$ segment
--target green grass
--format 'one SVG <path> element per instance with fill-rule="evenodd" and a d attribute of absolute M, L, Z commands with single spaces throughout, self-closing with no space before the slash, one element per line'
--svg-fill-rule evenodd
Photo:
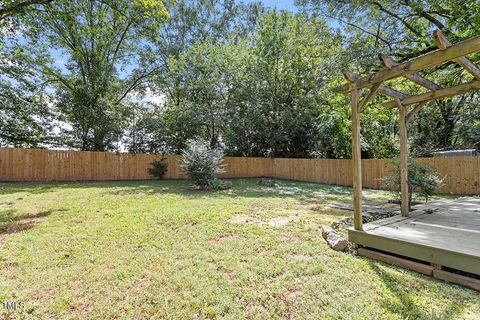
<path fill-rule="evenodd" d="M 347 188 L 295 182 L 282 182 L 282 187 L 270 188 L 257 186 L 254 180 L 233 180 L 233 190 L 217 192 L 192 191 L 187 181 L 125 182 L 66 184 L 0 184 L 0 302 L 15 301 L 26 304 L 22 309 L 7 312 L 0 304 L 0 312 L 5 318 L 52 319 L 204 319 L 208 318 L 245 319 L 477 319 L 480 314 L 480 301 L 478 293 L 409 271 L 329 249 L 321 237 L 319 227 L 344 217 L 350 212 L 330 209 L 326 204 L 350 201 L 351 189 Z M 388 199 L 386 192 L 368 190 L 364 194 L 370 199 Z M 289 221 L 286 225 L 273 225 L 280 220 Z"/>

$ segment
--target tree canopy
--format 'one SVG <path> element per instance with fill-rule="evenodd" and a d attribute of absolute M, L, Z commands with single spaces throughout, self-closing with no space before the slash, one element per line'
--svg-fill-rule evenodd
<path fill-rule="evenodd" d="M 350 130 L 351 126 L 348 97 L 335 94 L 332 89 L 343 81 L 340 70 L 347 67 L 360 75 L 383 68 L 375 54 L 384 53 L 401 62 L 435 49 L 432 32 L 440 28 L 453 42 L 480 35 L 480 6 L 478 1 L 441 0 L 341 1 L 319 0 L 296 0 L 298 12 L 278 11 L 257 3 L 244 4 L 233 0 L 182 0 L 171 2 L 156 0 L 91 0 L 17 1 L 11 0 L 2 2 L 0 12 L 0 146 L 35 147 L 61 147 L 81 150 L 182 153 L 190 139 L 200 138 L 232 155 L 252 156 L 349 158 L 351 154 Z M 480 148 L 480 101 L 477 92 L 431 103 L 409 124 L 411 151 L 414 155 L 427 156 L 436 150 L 460 148 Z M 362 114 L 362 153 L 364 157 L 395 157 L 398 152 L 398 113 L 377 106 L 386 99 L 379 94 Z M 471 80 L 471 76 L 452 62 L 438 68 L 426 70 L 422 75 L 445 87 Z M 423 90 L 408 81 L 398 80 L 389 84 L 395 89 L 414 94 Z M 473 62 L 480 62 L 480 55 L 470 56 Z"/>

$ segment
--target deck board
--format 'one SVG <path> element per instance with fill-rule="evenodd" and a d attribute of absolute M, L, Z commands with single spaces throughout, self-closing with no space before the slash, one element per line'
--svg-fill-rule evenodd
<path fill-rule="evenodd" d="M 408 217 L 397 216 L 365 224 L 364 231 L 349 230 L 349 237 L 352 242 L 382 250 L 388 249 L 389 252 L 408 256 L 409 252 L 412 252 L 411 257 L 429 262 L 442 264 L 451 267 L 460 267 L 468 269 L 463 271 L 479 273 L 480 267 L 480 197 L 469 197 L 452 200 L 444 200 L 428 204 L 417 206 L 415 211 Z M 453 262 L 455 258 L 464 259 L 464 261 Z M 478 266 L 467 266 L 473 263 L 478 263 Z M 398 251 L 395 245 L 396 241 L 399 245 Z"/>

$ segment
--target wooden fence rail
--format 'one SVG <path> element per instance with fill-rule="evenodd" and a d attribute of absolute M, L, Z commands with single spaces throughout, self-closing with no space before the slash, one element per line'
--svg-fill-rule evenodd
<path fill-rule="evenodd" d="M 161 158 L 161 155 L 70 151 L 30 149 L 0 148 L 0 181 L 19 182 L 35 181 L 39 182 L 54 181 L 95 181 L 118 180 L 135 180 L 152 179 L 147 170 L 153 160 Z M 236 157 L 225 157 L 226 171 L 221 177 L 228 178 L 268 177 L 347 186 L 352 186 L 352 161 L 340 159 L 304 159 Z M 435 167 L 444 178 L 444 184 L 440 190 L 441 193 L 466 194 L 464 195 L 480 194 L 480 157 L 461 157 L 422 158 L 418 160 L 427 163 Z M 383 188 L 380 178 L 388 174 L 390 161 L 386 159 L 368 159 L 362 161 L 362 178 L 364 187 L 379 189 Z M 180 165 L 180 157 L 175 155 L 165 155 L 168 169 L 165 179 L 184 179 L 185 175 L 182 171 Z"/>

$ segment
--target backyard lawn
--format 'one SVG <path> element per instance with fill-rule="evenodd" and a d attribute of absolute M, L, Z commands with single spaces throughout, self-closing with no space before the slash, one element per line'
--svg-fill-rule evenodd
<path fill-rule="evenodd" d="M 349 211 L 331 209 L 326 205 L 334 203 L 350 203 L 351 188 L 282 181 L 280 186 L 271 188 L 258 186 L 255 180 L 233 180 L 233 189 L 217 192 L 198 191 L 191 188 L 188 181 L 161 181 L 54 184 L 0 184 L 0 302 L 17 302 L 21 308 L 9 311 L 1 305 L 0 314 L 12 319 L 143 319 L 271 319 L 478 319 L 480 312 L 480 299 L 478 293 L 399 268 L 344 253 L 332 251 L 321 237 L 320 227 L 349 215 Z M 386 200 L 390 195 L 385 192 L 366 190 L 363 195 L 372 200 Z"/>

